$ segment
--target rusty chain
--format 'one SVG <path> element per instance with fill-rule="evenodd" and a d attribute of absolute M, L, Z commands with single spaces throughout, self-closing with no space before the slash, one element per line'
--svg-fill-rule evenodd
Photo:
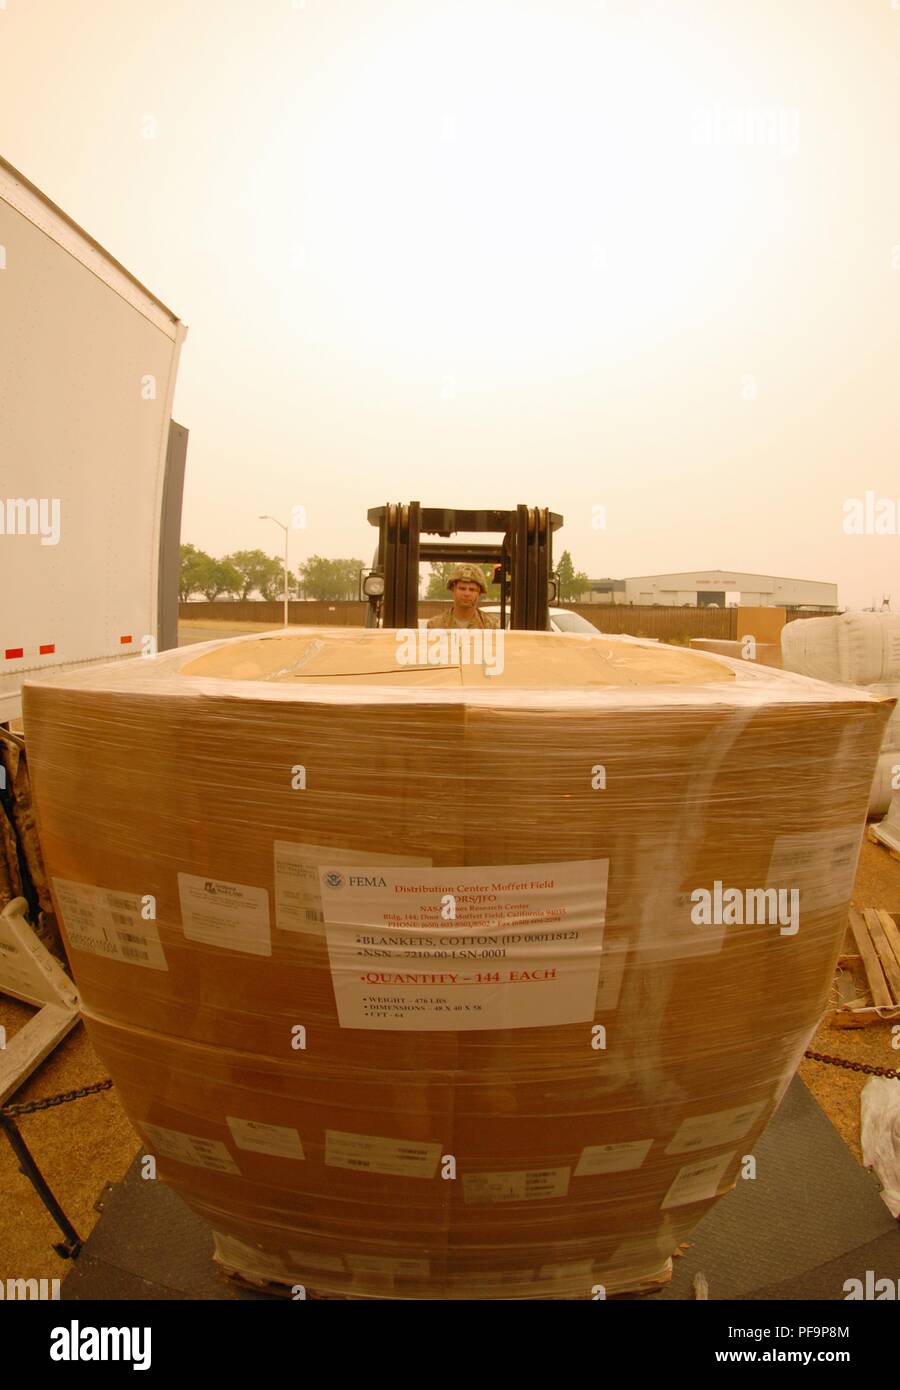
<path fill-rule="evenodd" d="M 56 1107 L 83 1097 L 110 1089 L 113 1084 L 111 1077 L 105 1080 L 52 1096 L 0 1107 L 0 1115 L 12 1118 Z"/>
<path fill-rule="evenodd" d="M 804 1054 L 804 1058 L 875 1076 L 882 1076 L 891 1079 L 900 1079 L 900 1072 L 896 1069 L 881 1068 L 864 1063 L 836 1057 L 807 1050 Z"/>

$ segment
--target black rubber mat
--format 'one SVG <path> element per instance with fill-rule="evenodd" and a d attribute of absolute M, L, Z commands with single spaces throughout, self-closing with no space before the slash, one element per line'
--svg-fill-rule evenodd
<path fill-rule="evenodd" d="M 689 1250 L 675 1262 L 673 1281 L 654 1298 L 691 1298 L 693 1277 L 700 1272 L 708 1279 L 710 1299 L 771 1298 L 844 1299 L 843 1280 L 849 1277 L 865 1277 L 865 1251 L 878 1244 L 881 1263 L 875 1277 L 900 1277 L 900 1229 L 880 1197 L 878 1179 L 859 1166 L 817 1102 L 796 1076 L 775 1116 L 755 1147 L 756 1178 L 738 1181 L 736 1189 L 717 1204 L 695 1230 Z"/>
<path fill-rule="evenodd" d="M 755 1150 L 756 1178 L 738 1181 L 736 1190 L 721 1200 L 696 1230 L 689 1248 L 676 1262 L 672 1282 L 648 1299 L 692 1299 L 694 1275 L 701 1272 L 708 1282 L 710 1299 L 844 1299 L 844 1281 L 872 1270 L 875 1278 L 900 1278 L 900 1230 L 880 1198 L 876 1180 L 858 1166 L 841 1139 L 799 1078 L 795 1078 L 780 1108 Z M 121 1183 L 108 1190 L 100 1219 L 62 1288 L 62 1299 L 256 1299 L 263 1296 L 237 1287 L 221 1277 L 211 1260 L 212 1239 L 208 1229 L 170 1188 L 141 1178 L 138 1159 Z"/>

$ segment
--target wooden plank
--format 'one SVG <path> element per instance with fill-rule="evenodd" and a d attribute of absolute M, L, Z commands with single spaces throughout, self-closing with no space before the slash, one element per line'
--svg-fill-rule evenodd
<path fill-rule="evenodd" d="M 76 1010 L 48 1004 L 18 1032 L 0 1052 L 0 1106 L 9 1098 L 40 1065 L 49 1054 L 79 1021 L 80 1015 Z"/>
<path fill-rule="evenodd" d="M 850 908 L 849 915 L 851 929 L 863 962 L 870 990 L 875 1004 L 890 1007 L 894 1004 L 876 951 L 870 938 L 864 919 L 857 910 Z"/>
<path fill-rule="evenodd" d="M 900 964 L 895 960 L 890 943 L 885 933 L 876 909 L 864 909 L 864 919 L 877 953 L 889 987 L 892 993 L 892 1002 L 900 1004 Z"/>
<path fill-rule="evenodd" d="M 867 827 L 866 836 L 873 843 L 887 850 L 893 860 L 900 861 L 900 853 L 893 845 L 883 838 L 878 832 L 879 827 L 871 825 Z"/>
<path fill-rule="evenodd" d="M 39 1008 L 46 1004 L 60 1005 L 68 1009 L 77 1008 L 79 1002 L 76 987 L 36 935 L 27 918 L 27 904 L 24 898 L 18 897 L 12 900 L 0 914 L 0 994 L 6 994 Z"/>
<path fill-rule="evenodd" d="M 896 961 L 900 966 L 900 931 L 893 915 L 888 911 L 881 909 L 875 909 Z"/>
<path fill-rule="evenodd" d="M 828 1018 L 829 1025 L 838 1029 L 859 1029 L 882 1023 L 885 1017 L 873 1007 L 867 1008 L 853 1008 L 839 1010 Z M 900 1011 L 898 1011 L 897 1017 L 900 1017 Z"/>

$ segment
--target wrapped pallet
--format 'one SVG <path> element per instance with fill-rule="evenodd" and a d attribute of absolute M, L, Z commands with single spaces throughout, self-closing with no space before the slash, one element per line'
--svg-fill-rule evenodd
<path fill-rule="evenodd" d="M 900 694 L 900 614 L 852 612 L 828 617 L 796 620 L 782 628 L 782 655 L 784 669 L 821 680 L 864 686 L 870 691 L 896 700 Z M 900 713 L 897 709 L 885 730 L 880 754 L 871 783 L 868 807 L 869 816 L 883 814 L 887 809 L 900 775 Z"/>
<path fill-rule="evenodd" d="M 900 615 L 887 613 L 848 612 L 838 615 L 794 620 L 782 627 L 781 643 L 784 668 L 822 680 L 848 684 L 871 685 L 878 683 L 900 681 Z"/>
<path fill-rule="evenodd" d="M 874 840 L 879 841 L 893 851 L 895 857 L 900 857 L 900 788 L 893 790 L 887 813 L 883 820 L 871 828 L 871 835 Z"/>
<path fill-rule="evenodd" d="M 825 1005 L 851 891 L 871 776 L 891 702 L 764 668 L 655 644 L 542 633 L 438 634 L 295 628 L 62 675 L 25 686 L 24 713 L 43 849 L 92 1039 L 160 1172 L 213 1227 L 217 1260 L 243 1277 L 335 1296 L 425 1299 L 590 1297 L 660 1284 L 675 1250 L 718 1197 L 738 1182 L 744 1161 L 785 1090 Z"/>

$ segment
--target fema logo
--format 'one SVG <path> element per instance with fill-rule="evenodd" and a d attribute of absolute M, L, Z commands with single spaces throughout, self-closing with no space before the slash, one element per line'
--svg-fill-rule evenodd
<path fill-rule="evenodd" d="M 324 874 L 324 882 L 328 887 L 336 889 L 344 886 L 344 879 L 342 874 L 336 871 L 332 871 Z"/>

